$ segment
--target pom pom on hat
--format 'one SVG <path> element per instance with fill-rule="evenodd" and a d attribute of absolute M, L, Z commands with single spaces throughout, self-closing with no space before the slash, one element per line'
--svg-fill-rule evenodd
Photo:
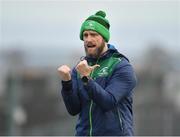
<path fill-rule="evenodd" d="M 101 11 L 96 12 L 95 15 L 92 15 L 87 18 L 84 22 L 81 27 L 80 34 L 80 39 L 83 40 L 83 32 L 86 30 L 91 30 L 95 31 L 101 35 L 105 40 L 107 42 L 109 41 L 110 37 L 109 29 L 110 27 L 109 21 L 104 17 L 106 17 L 106 13 L 105 12 L 100 10 Z"/>
<path fill-rule="evenodd" d="M 103 11 L 99 11 L 94 15 L 100 16 L 104 18 L 106 17 L 106 13 Z"/>

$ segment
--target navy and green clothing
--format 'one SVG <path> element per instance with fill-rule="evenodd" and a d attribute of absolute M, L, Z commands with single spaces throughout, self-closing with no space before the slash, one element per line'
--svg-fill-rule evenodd
<path fill-rule="evenodd" d="M 76 126 L 76 135 L 79 136 L 99 136 L 129 136 L 133 135 L 133 113 L 132 109 L 133 97 L 133 90 L 136 84 L 136 79 L 134 71 L 127 58 L 121 54 L 115 49 L 113 45 L 108 44 L 108 51 L 104 54 L 98 59 L 86 57 L 85 58 L 88 62 L 89 65 L 99 64 L 101 66 L 94 70 L 91 74 L 91 78 L 86 85 L 82 82 L 75 68 L 73 69 L 72 74 L 72 80 L 68 81 L 62 81 L 62 94 L 65 105 L 68 111 L 72 115 L 79 115 L 78 120 Z"/>

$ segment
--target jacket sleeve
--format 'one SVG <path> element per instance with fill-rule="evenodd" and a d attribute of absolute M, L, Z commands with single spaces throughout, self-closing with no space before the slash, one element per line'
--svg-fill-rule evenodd
<path fill-rule="evenodd" d="M 80 97 L 79 99 L 78 92 L 77 76 L 77 72 L 76 74 L 75 69 L 73 69 L 71 76 L 72 76 L 72 80 L 68 81 L 62 81 L 62 88 L 61 92 L 63 99 L 64 102 L 67 110 L 70 113 L 68 114 L 74 115 L 78 114 L 80 112 L 81 108 Z"/>
<path fill-rule="evenodd" d="M 108 79 L 107 86 L 104 90 L 98 83 L 97 84 L 94 80 L 90 79 L 87 85 L 85 85 L 85 87 L 88 91 L 90 98 L 105 111 L 107 111 L 115 107 L 124 97 L 129 95 L 132 91 L 136 84 L 136 78 L 132 67 L 129 63 L 125 63 L 123 66 L 118 64 L 109 80 Z"/>

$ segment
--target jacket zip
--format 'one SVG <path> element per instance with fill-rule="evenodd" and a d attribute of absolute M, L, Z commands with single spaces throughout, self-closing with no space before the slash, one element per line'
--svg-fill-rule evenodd
<path fill-rule="evenodd" d="M 123 125 L 121 115 L 121 113 L 120 113 L 118 108 L 117 107 L 118 116 L 120 127 L 123 133 Z"/>
<path fill-rule="evenodd" d="M 93 100 L 91 100 L 89 112 L 89 123 L 90 125 L 89 136 L 92 136 L 92 112 Z"/>
<path fill-rule="evenodd" d="M 92 137 L 92 109 L 93 105 L 93 101 L 92 99 L 90 103 L 89 114 L 89 123 L 90 125 L 89 136 Z M 90 76 L 93 80 L 93 74 L 94 70 L 93 69 L 90 75 Z M 96 65 L 98 63 L 99 59 L 99 57 L 96 62 Z"/>

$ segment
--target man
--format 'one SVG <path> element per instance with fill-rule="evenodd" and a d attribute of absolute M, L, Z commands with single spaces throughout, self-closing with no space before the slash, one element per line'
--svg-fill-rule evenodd
<path fill-rule="evenodd" d="M 84 41 L 84 46 L 86 54 L 86 57 L 78 63 L 72 71 L 66 64 L 58 68 L 59 74 L 62 80 L 62 91 L 61 91 L 65 105 L 68 111 L 71 115 L 75 115 L 79 114 L 79 116 L 76 127 L 76 136 L 82 136 L 129 136 L 133 135 L 133 123 L 132 102 L 132 98 L 133 90 L 136 84 L 136 80 L 134 72 L 132 67 L 126 57 L 118 52 L 113 45 L 109 44 L 108 43 L 110 36 L 109 30 L 110 26 L 109 21 L 105 18 L 106 14 L 102 11 L 98 11 L 96 14 L 89 17 L 85 20 L 81 27 L 80 34 L 80 39 Z"/>

